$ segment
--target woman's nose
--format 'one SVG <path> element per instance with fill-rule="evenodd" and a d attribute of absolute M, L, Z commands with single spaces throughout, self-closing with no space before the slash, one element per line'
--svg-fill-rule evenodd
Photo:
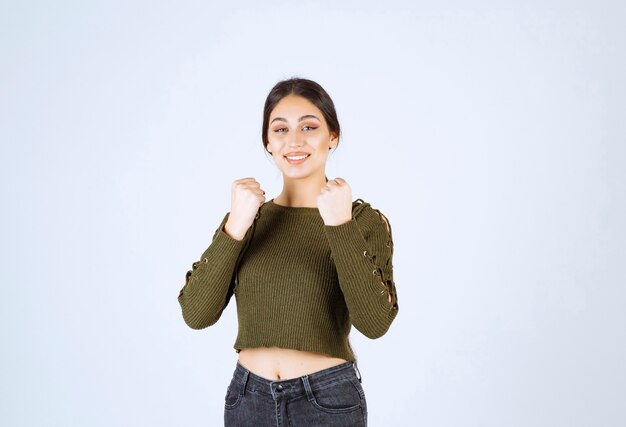
<path fill-rule="evenodd" d="M 300 135 L 297 134 L 297 132 L 292 132 L 290 136 L 289 145 L 294 147 L 298 147 L 304 145 L 304 137 Z"/>

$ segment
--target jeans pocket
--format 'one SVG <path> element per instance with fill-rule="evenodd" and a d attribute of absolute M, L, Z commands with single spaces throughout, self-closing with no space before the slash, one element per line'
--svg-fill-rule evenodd
<path fill-rule="evenodd" d="M 231 382 L 227 388 L 226 394 L 224 399 L 225 403 L 225 409 L 233 409 L 238 406 L 242 399 L 241 387 L 241 383 L 234 378 L 231 381 Z"/>
<path fill-rule="evenodd" d="M 362 406 L 363 395 L 351 379 L 346 379 L 334 383 L 328 386 L 312 391 L 313 395 L 311 402 L 314 407 L 323 412 L 335 414 L 352 412 L 360 409 Z"/>

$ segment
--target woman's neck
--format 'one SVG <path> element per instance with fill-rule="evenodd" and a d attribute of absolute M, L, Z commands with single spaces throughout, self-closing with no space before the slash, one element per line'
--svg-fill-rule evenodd
<path fill-rule="evenodd" d="M 321 190 L 326 184 L 326 178 L 324 176 L 313 179 L 292 179 L 283 177 L 283 190 L 274 200 L 275 203 L 280 205 L 292 207 L 317 207 L 317 198 Z"/>

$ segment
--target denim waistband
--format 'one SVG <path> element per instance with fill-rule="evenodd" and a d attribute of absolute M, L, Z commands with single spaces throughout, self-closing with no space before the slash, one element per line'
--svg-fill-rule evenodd
<path fill-rule="evenodd" d="M 360 382 L 360 375 L 356 375 L 358 371 L 355 363 L 350 361 L 306 375 L 296 378 L 281 380 L 271 380 L 257 375 L 250 371 L 237 361 L 236 368 L 233 377 L 236 381 L 243 384 L 242 391 L 251 391 L 257 393 L 262 393 L 270 395 L 275 398 L 277 394 L 288 394 L 293 395 L 306 394 L 306 388 L 309 387 L 313 390 L 324 388 L 340 381 L 353 379 Z"/>

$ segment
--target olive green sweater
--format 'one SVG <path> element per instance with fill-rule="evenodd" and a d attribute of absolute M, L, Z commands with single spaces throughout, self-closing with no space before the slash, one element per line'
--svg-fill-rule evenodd
<path fill-rule="evenodd" d="M 353 202 L 352 220 L 337 226 L 325 225 L 317 208 L 283 206 L 274 203 L 272 199 L 261 206 L 254 222 L 242 240 L 234 240 L 222 230 L 228 218 L 228 212 L 214 235 L 211 244 L 186 274 L 186 282 L 178 297 L 184 320 L 190 328 L 201 329 L 216 323 L 234 293 L 236 299 L 239 328 L 234 348 L 277 347 L 322 353 L 352 361 L 355 357 L 348 342 L 348 336 L 352 325 L 367 337 L 374 339 L 385 334 L 398 312 L 398 304 L 392 270 L 393 241 L 389 221 L 379 211 L 360 199 Z"/>

